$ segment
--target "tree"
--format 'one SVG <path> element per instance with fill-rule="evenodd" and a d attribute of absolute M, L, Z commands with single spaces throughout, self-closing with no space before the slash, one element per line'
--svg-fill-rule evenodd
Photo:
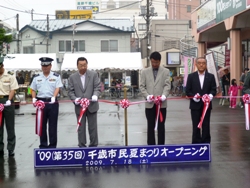
<path fill-rule="evenodd" d="M 9 49 L 8 45 L 12 40 L 12 35 L 6 35 L 6 33 L 5 29 L 1 28 L 0 29 L 0 57 L 6 55 L 7 51 L 8 53 L 8 47 Z"/>

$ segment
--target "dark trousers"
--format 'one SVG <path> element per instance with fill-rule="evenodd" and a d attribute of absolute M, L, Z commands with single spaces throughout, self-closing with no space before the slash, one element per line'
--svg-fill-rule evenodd
<path fill-rule="evenodd" d="M 156 105 L 154 105 L 153 108 L 146 108 L 145 111 L 146 116 L 147 120 L 147 144 L 150 145 L 156 145 L 155 138 L 155 134 L 154 127 L 155 129 L 156 111 Z M 161 123 L 160 121 L 160 117 L 159 115 L 158 124 L 158 131 L 157 129 L 158 137 L 158 145 L 164 145 L 165 143 L 165 123 L 166 115 L 167 113 L 166 108 L 161 108 L 160 111 L 161 112 L 163 117 L 163 121 Z"/>
<path fill-rule="evenodd" d="M 14 150 L 15 148 L 16 141 L 15 130 L 15 109 L 14 102 L 13 100 L 11 101 L 12 105 L 10 106 L 4 106 L 4 109 L 2 113 L 2 124 L 0 128 L 0 150 L 1 152 L 4 148 L 4 144 L 3 140 L 4 136 L 4 122 L 5 122 L 7 134 L 7 150 Z M 8 99 L 8 97 L 4 97 L 6 98 L 0 98 L 0 103 L 5 104 Z"/>
<path fill-rule="evenodd" d="M 57 101 L 53 104 L 49 104 L 50 101 L 43 101 L 47 103 L 45 103 L 45 107 L 43 110 L 43 115 L 42 134 L 40 138 L 40 144 L 39 148 L 56 148 L 57 144 L 57 127 L 58 117 L 59 105 Z M 48 123 L 48 135 L 47 137 L 47 121 Z M 49 141 L 48 138 L 48 137 L 49 137 Z"/>
<path fill-rule="evenodd" d="M 200 121 L 202 114 L 202 110 L 204 109 L 199 109 L 201 110 L 191 110 L 191 115 L 193 127 L 192 142 L 192 144 L 199 143 L 210 143 L 211 139 L 210 132 L 210 121 L 211 109 L 208 109 L 205 116 L 203 122 L 201 130 L 200 128 L 199 130 L 198 125 Z"/>

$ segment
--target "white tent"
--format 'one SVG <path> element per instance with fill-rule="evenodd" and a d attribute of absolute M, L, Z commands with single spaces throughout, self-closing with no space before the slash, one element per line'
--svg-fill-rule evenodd
<path fill-rule="evenodd" d="M 48 57 L 54 59 L 54 61 L 52 61 L 52 70 L 57 71 L 59 70 L 56 59 L 56 53 L 49 53 L 47 54 L 7 54 L 7 56 L 4 60 L 4 68 L 9 71 L 15 71 L 13 72 L 20 71 L 41 71 L 41 63 L 39 60 L 39 58 L 44 57 Z"/>
<path fill-rule="evenodd" d="M 83 53 L 65 54 L 64 57 L 62 65 L 61 70 L 77 70 L 77 59 L 80 57 L 85 57 L 88 61 L 88 69 L 93 70 L 101 70 L 105 69 L 116 70 L 141 70 L 143 67 L 141 59 L 141 53 L 136 52 L 132 52 L 130 53 Z"/>

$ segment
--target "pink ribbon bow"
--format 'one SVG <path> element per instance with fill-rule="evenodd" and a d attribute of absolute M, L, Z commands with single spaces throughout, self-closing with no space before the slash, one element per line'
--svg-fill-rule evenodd
<path fill-rule="evenodd" d="M 154 97 L 154 102 L 156 106 L 156 115 L 155 126 L 154 130 L 157 130 L 158 128 L 158 122 L 160 116 L 160 122 L 164 121 L 163 120 L 163 117 L 161 112 L 160 111 L 162 103 L 161 96 L 156 96 L 158 97 Z"/>
<path fill-rule="evenodd" d="M 126 109 L 127 108 L 129 107 L 130 103 L 127 99 L 122 99 L 120 102 L 121 107 Z"/>
<path fill-rule="evenodd" d="M 210 103 L 210 99 L 209 95 L 206 94 L 202 96 L 202 100 L 204 103 L 202 115 L 200 121 L 198 125 L 198 128 L 201 128 L 202 126 L 203 121 L 205 116 Z"/>
<path fill-rule="evenodd" d="M 246 130 L 249 130 L 249 121 L 250 117 L 249 119 L 250 115 L 250 104 L 249 106 L 250 100 L 250 95 L 249 94 L 245 94 L 244 96 L 243 94 L 243 100 L 245 108 L 245 118 L 246 126 Z"/>
<path fill-rule="evenodd" d="M 0 128 L 2 125 L 2 113 L 4 109 L 4 104 L 0 104 Z"/>
<path fill-rule="evenodd" d="M 82 117 L 86 111 L 90 103 L 90 102 L 87 98 L 83 98 L 81 99 L 80 100 L 80 105 L 82 108 L 80 112 L 80 114 L 78 118 L 77 129 L 78 132 L 79 126 L 81 126 L 81 121 Z"/>
<path fill-rule="evenodd" d="M 36 108 L 36 122 L 35 133 L 39 136 L 43 135 L 42 134 L 42 130 L 43 118 L 43 110 L 45 106 L 45 103 L 43 101 L 39 100 L 37 100 L 34 105 Z"/>

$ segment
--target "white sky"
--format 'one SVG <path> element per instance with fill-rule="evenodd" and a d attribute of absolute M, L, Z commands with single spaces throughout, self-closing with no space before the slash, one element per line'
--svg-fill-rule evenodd
<path fill-rule="evenodd" d="M 45 14 L 45 15 L 38 15 L 34 14 L 33 17 L 34 20 L 41 19 L 46 19 L 46 15 L 46 14 L 55 15 L 55 11 L 58 10 L 76 10 L 76 0 L 0 0 L 0 6 L 2 6 L 22 11 L 29 11 L 33 9 L 34 13 L 38 13 Z M 15 28 L 16 28 L 16 15 L 18 12 L 19 16 L 19 29 L 20 29 L 31 22 L 31 14 L 29 13 L 24 13 L 7 9 L 2 7 L 0 7 L 0 20 L 2 20 L 11 26 Z M 50 16 L 51 20 L 56 18 L 54 16 Z"/>

